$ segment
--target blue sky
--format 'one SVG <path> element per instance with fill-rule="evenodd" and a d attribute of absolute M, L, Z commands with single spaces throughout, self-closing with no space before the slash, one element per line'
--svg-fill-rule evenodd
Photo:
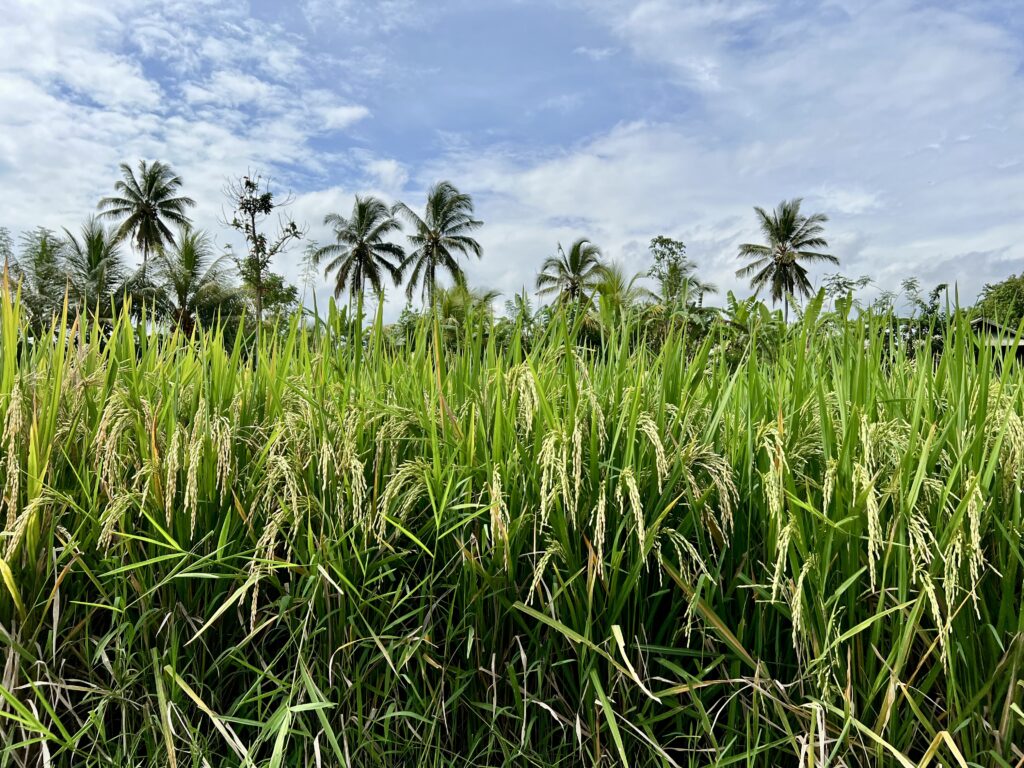
<path fill-rule="evenodd" d="M 323 214 L 349 211 L 355 193 L 373 193 L 418 207 L 429 183 L 446 177 L 474 196 L 483 220 L 484 259 L 467 265 L 473 282 L 511 294 L 527 284 L 557 243 L 588 235 L 630 270 L 646 269 L 646 243 L 658 233 L 682 238 L 704 275 L 727 289 L 746 290 L 735 277 L 737 244 L 757 237 L 752 207 L 802 195 L 808 209 L 828 213 L 830 241 L 846 275 L 872 275 L 878 288 L 895 288 L 904 277 L 957 282 L 961 295 L 971 298 L 984 283 L 1024 269 L 1024 27 L 1013 1 L 980 2 L 707 0 L 308 0 L 284 3 L 265 0 L 7 0 L 0 24 L 0 223 L 17 232 L 39 225 L 76 227 L 116 179 L 118 161 L 149 157 L 168 161 L 184 176 L 189 193 L 201 203 L 195 218 L 224 244 L 232 240 L 218 225 L 224 180 L 251 167 L 262 169 L 296 197 L 292 213 L 323 241 Z M 299 251 L 282 258 L 277 269 L 299 279 Z"/>

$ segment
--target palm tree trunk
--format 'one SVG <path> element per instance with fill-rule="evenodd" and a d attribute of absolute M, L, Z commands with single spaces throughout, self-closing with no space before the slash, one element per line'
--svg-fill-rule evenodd
<path fill-rule="evenodd" d="M 428 269 L 425 278 L 427 281 L 427 288 L 428 304 L 432 312 L 435 306 L 435 274 L 432 264 Z"/>
<path fill-rule="evenodd" d="M 178 311 L 177 321 L 177 326 L 184 338 L 189 339 L 192 337 L 195 326 L 195 322 L 190 313 L 187 309 L 183 308 Z"/>

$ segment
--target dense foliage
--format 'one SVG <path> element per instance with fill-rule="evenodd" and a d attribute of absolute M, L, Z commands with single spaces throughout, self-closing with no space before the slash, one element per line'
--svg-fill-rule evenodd
<path fill-rule="evenodd" d="M 4 528 L 0 580 L 0 765 L 336 766 L 519 765 L 900 765 L 965 759 L 984 766 L 1018 765 L 1024 740 L 1021 485 L 1024 468 L 1024 391 L 1018 364 L 979 354 L 962 317 L 948 318 L 942 355 L 913 355 L 889 333 L 888 318 L 822 313 L 820 297 L 788 328 L 761 304 L 730 298 L 730 320 L 693 339 L 681 324 L 650 345 L 630 322 L 584 331 L 585 317 L 556 311 L 539 331 L 525 296 L 514 314 L 530 333 L 499 329 L 467 298 L 461 324 L 411 320 L 400 336 L 335 312 L 310 327 L 296 321 L 248 348 L 210 329 L 161 337 L 123 311 L 110 325 L 72 316 L 29 344 L 25 316 L 4 287 L 0 333 L 0 471 Z"/>
<path fill-rule="evenodd" d="M 975 307 L 976 316 L 984 317 L 1011 327 L 1015 327 L 1024 321 L 1024 272 L 1020 275 L 1012 275 L 1004 280 L 997 283 L 985 285 L 980 293 L 978 302 Z"/>

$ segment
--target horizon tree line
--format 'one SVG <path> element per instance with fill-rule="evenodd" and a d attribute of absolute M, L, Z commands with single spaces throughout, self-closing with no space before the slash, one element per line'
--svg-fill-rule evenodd
<path fill-rule="evenodd" d="M 66 292 L 74 307 L 107 315 L 129 301 L 148 306 L 189 335 L 198 324 L 251 312 L 261 325 L 267 311 L 284 312 L 297 306 L 297 289 L 271 270 L 273 260 L 307 232 L 283 213 L 293 198 L 275 198 L 269 180 L 252 171 L 227 184 L 224 191 L 232 211 L 221 222 L 241 234 L 247 251 L 238 256 L 229 249 L 218 256 L 209 233 L 194 228 L 189 212 L 197 203 L 182 192 L 184 180 L 163 162 L 140 160 L 136 169 L 123 162 L 112 195 L 103 198 L 77 234 L 64 228 L 62 236 L 42 228 L 23 235 L 21 252 L 16 259 L 9 243 L 4 255 L 33 313 L 43 318 L 54 313 Z M 498 293 L 469 289 L 461 259 L 483 256 L 483 248 L 474 235 L 484 224 L 476 218 L 472 197 L 445 180 L 429 188 L 422 214 L 400 201 L 390 205 L 371 195 L 356 195 L 348 217 L 334 211 L 323 217 L 334 241 L 323 246 L 312 244 L 307 254 L 313 267 L 323 267 L 337 300 L 346 295 L 354 303 L 369 289 L 379 296 L 389 284 L 404 287 L 408 302 L 418 293 L 425 309 L 446 306 L 491 305 Z M 640 303 L 662 318 L 703 312 L 704 296 L 718 292 L 716 286 L 699 278 L 682 242 L 659 235 L 651 241 L 652 268 L 632 276 L 604 258 L 601 248 L 585 236 L 543 261 L 534 286 L 538 294 L 575 310 L 584 307 L 610 320 Z M 749 278 L 756 295 L 766 289 L 774 304 L 782 300 L 788 321 L 788 299 L 812 295 L 808 264 L 840 262 L 825 250 L 824 214 L 802 215 L 800 198 L 781 202 L 773 212 L 755 207 L 765 242 L 740 245 L 739 256 L 750 261 L 736 275 Z M 142 258 L 139 269 L 130 269 L 121 250 L 126 242 Z M 637 285 L 644 276 L 656 281 L 657 292 Z M 394 240 L 404 232 L 408 225 L 407 248 Z M 446 277 L 452 286 L 441 288 Z"/>

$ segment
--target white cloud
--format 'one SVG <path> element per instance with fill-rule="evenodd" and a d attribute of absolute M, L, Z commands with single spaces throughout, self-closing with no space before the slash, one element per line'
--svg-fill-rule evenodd
<path fill-rule="evenodd" d="M 235 71 L 219 70 L 202 83 L 188 82 L 183 85 L 182 90 L 187 100 L 194 104 L 215 104 L 233 107 L 248 105 L 271 110 L 279 109 L 286 104 L 286 94 L 283 88 L 246 73 Z"/>
<path fill-rule="evenodd" d="M 625 0 L 582 0 L 581 4 L 590 9 L 630 46 L 636 55 L 671 63 L 684 83 L 713 91 L 724 86 L 722 78 L 728 76 L 722 70 L 729 65 L 724 54 L 733 41 L 737 26 L 760 21 L 760 34 L 770 33 L 773 18 L 760 19 L 771 10 L 767 2 L 728 2 L 721 0 L 693 0 L 684 4 L 668 0 L 642 0 L 636 3 Z"/>
<path fill-rule="evenodd" d="M 325 22 L 343 24 L 356 34 L 372 36 L 380 32 L 389 32 L 404 26 L 423 24 L 433 13 L 429 9 L 432 5 L 417 3 L 413 0 L 303 0 L 300 4 L 303 13 L 312 26 Z"/>
<path fill-rule="evenodd" d="M 373 184 L 386 191 L 386 195 L 397 196 L 402 193 L 409 179 L 409 174 L 407 168 L 395 159 L 389 158 L 376 158 L 365 163 L 364 167 L 366 172 Z"/>
<path fill-rule="evenodd" d="M 337 130 L 346 128 L 355 123 L 369 117 L 370 112 L 365 106 L 353 105 L 344 105 L 325 108 L 320 113 L 323 120 L 323 127 L 328 130 Z"/>
<path fill-rule="evenodd" d="M 584 96 L 580 93 L 566 93 L 548 98 L 541 102 L 536 110 L 541 111 L 552 111 L 567 114 L 579 108 L 584 103 Z"/>
<path fill-rule="evenodd" d="M 123 55 L 110 51 L 123 39 L 125 31 L 117 16 L 124 2 L 114 2 L 107 6 L 99 6 L 83 2 L 15 2 L 13 7 L 5 8 L 3 24 L 3 42 L 0 46 L 0 71 L 19 74 L 54 88 L 70 91 L 80 98 L 105 107 L 152 108 L 159 106 L 161 95 L 160 87 L 145 78 L 138 63 Z M 98 44 L 85 49 L 77 43 L 81 40 L 93 40 Z"/>
<path fill-rule="evenodd" d="M 883 204 L 880 194 L 859 188 L 842 188 L 831 185 L 827 185 L 818 188 L 811 197 L 810 202 L 823 210 L 844 214 L 857 215 L 880 209 Z"/>
<path fill-rule="evenodd" d="M 585 57 L 595 61 L 603 61 L 615 55 L 619 50 L 611 47 L 598 47 L 600 48 L 580 46 L 574 49 L 574 53 Z"/>

